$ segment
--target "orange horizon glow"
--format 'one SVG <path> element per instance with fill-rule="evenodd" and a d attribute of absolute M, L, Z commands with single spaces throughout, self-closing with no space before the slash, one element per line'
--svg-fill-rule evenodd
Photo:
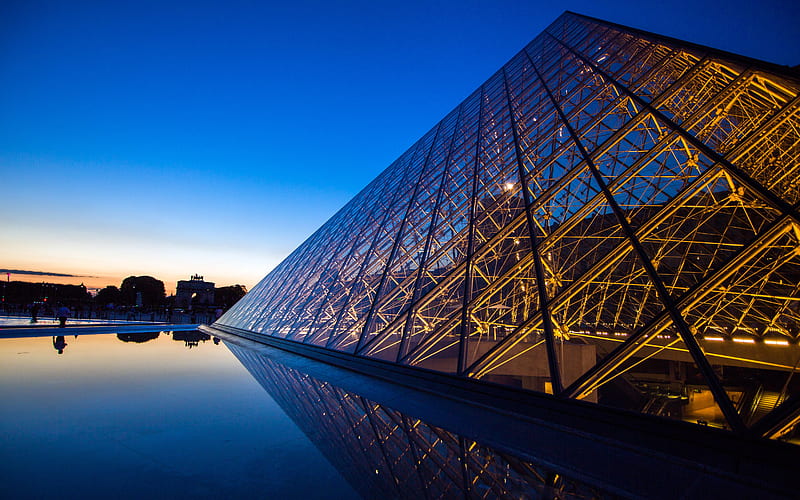
<path fill-rule="evenodd" d="M 115 276 L 85 276 L 81 275 L 61 276 L 46 274 L 19 274 L 3 272 L 0 277 L 4 281 L 12 281 L 32 283 L 41 283 L 71 285 L 84 285 L 93 295 L 99 290 L 109 286 L 120 287 L 123 280 L 129 276 L 151 276 L 156 279 L 163 281 L 167 296 L 174 295 L 178 280 L 189 280 L 191 275 L 171 275 L 167 277 L 144 273 Z M 214 282 L 217 287 L 228 286 L 238 284 L 244 285 L 249 291 L 257 282 L 248 283 L 237 282 L 227 280 L 223 277 L 216 280 L 214 276 L 202 275 L 205 281 Z"/>
<path fill-rule="evenodd" d="M 123 233 L 109 229 L 90 235 L 66 233 L 54 240 L 50 231 L 36 231 L 32 226 L 12 221 L 3 231 L 4 244 L 0 246 L 0 269 L 12 270 L 11 280 L 28 282 L 84 285 L 91 289 L 101 289 L 110 285 L 119 287 L 124 278 L 131 276 L 151 276 L 164 282 L 168 294 L 174 293 L 178 280 L 188 280 L 194 273 L 219 286 L 240 284 L 250 289 L 290 252 L 254 246 L 237 245 L 230 247 L 222 243 L 200 241 L 184 238 L 179 241 L 175 236 L 162 238 L 158 235 L 132 231 Z M 45 274 L 13 274 L 13 270 L 40 272 Z M 71 276 L 54 276 L 48 273 L 67 274 Z M 298 242 L 285 243 L 287 249 Z M 0 279 L 8 278 L 0 274 Z"/>

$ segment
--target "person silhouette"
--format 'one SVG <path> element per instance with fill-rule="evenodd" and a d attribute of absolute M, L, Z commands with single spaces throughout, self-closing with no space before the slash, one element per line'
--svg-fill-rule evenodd
<path fill-rule="evenodd" d="M 36 323 L 38 321 L 37 317 L 39 309 L 39 305 L 35 303 L 33 303 L 31 307 L 31 318 L 30 322 L 32 323 Z"/>
<path fill-rule="evenodd" d="M 63 354 L 63 352 L 67 344 L 65 340 L 64 336 L 54 336 L 53 339 L 53 347 L 57 350 L 58 354 Z"/>
<path fill-rule="evenodd" d="M 57 314 L 59 321 L 59 327 L 65 327 L 67 319 L 70 315 L 70 309 L 63 305 L 59 307 Z"/>

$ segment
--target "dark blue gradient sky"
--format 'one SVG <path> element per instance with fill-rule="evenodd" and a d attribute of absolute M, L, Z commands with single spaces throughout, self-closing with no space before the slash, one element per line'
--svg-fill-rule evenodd
<path fill-rule="evenodd" d="M 800 64 L 800 1 L 561 2 L 461 1 L 423 2 L 134 2 L 80 1 L 47 2 L 6 0 L 0 9 L 0 268 L 98 275 L 115 285 L 127 274 L 150 274 L 164 279 L 172 289 L 175 280 L 197 272 L 222 285 L 237 282 L 251 286 L 368 182 L 566 9 L 784 65 Z"/>

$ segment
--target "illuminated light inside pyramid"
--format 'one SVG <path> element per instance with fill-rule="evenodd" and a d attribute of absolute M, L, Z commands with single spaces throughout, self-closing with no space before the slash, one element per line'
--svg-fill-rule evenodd
<path fill-rule="evenodd" d="M 791 435 L 800 408 L 772 426 L 758 423 L 800 392 L 800 377 L 791 376 L 798 366 L 800 325 L 800 119 L 797 77 L 776 67 L 566 12 L 421 138 L 268 275 L 216 324 L 257 334 L 422 368 L 724 428 L 754 428 L 771 438 Z"/>

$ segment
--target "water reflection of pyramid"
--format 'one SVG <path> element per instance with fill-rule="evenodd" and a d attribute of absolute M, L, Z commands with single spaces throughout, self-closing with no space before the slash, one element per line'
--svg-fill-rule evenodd
<path fill-rule="evenodd" d="M 791 377 L 800 360 L 800 216 L 800 120 L 797 75 L 792 70 L 576 15 L 566 12 L 401 156 L 286 259 L 216 324 L 354 354 L 702 423 L 776 437 L 791 437 L 800 407 L 800 377 Z"/>
<path fill-rule="evenodd" d="M 602 486 L 576 480 L 547 466 L 508 454 L 340 388 L 332 384 L 296 370 L 251 350 L 228 343 L 228 347 L 252 375 L 314 444 L 364 498 L 452 499 L 457 498 L 588 498 L 597 499 L 618 497 L 604 490 Z"/>

